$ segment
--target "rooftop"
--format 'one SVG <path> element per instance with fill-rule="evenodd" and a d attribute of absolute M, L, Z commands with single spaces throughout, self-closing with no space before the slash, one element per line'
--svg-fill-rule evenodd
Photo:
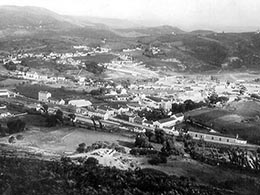
<path fill-rule="evenodd" d="M 218 133 L 215 133 L 204 130 L 193 130 L 195 129 L 188 131 L 190 132 L 201 133 L 205 134 L 218 136 L 223 137 L 231 138 L 235 139 L 237 137 L 234 135 L 230 135 Z M 239 138 L 237 138 L 240 140 L 243 140 Z"/>
<path fill-rule="evenodd" d="M 170 117 L 172 118 L 167 118 L 159 120 L 157 121 L 160 123 L 165 123 L 171 121 L 175 121 L 177 119 L 174 117 Z"/>

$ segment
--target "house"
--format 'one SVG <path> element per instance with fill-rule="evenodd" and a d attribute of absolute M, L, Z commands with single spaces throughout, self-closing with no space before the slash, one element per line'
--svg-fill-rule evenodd
<path fill-rule="evenodd" d="M 86 108 L 78 107 L 76 109 L 76 113 L 82 114 L 83 115 L 87 115 L 88 114 L 88 110 Z"/>
<path fill-rule="evenodd" d="M 10 94 L 8 90 L 6 89 L 0 89 L 0 97 L 2 97 L 9 98 L 10 96 Z"/>
<path fill-rule="evenodd" d="M 32 73 L 34 72 L 27 72 L 26 71 L 25 78 L 33 80 L 38 80 L 39 78 L 39 76 L 37 72 Z"/>
<path fill-rule="evenodd" d="M 176 125 L 177 122 L 178 124 L 178 119 L 173 116 L 172 117 L 164 119 L 159 120 L 153 123 L 154 126 L 155 124 L 155 126 L 160 128 L 167 127 L 171 127 Z"/>
<path fill-rule="evenodd" d="M 126 105 L 130 108 L 129 109 L 136 111 L 138 111 L 142 110 L 142 106 L 138 103 L 130 103 Z"/>
<path fill-rule="evenodd" d="M 179 136 L 179 131 L 175 130 L 175 126 L 171 126 L 173 127 L 163 127 L 162 129 L 165 133 L 170 135 Z"/>
<path fill-rule="evenodd" d="M 143 105 L 153 108 L 158 109 L 162 106 L 161 105 L 162 99 L 160 98 L 155 97 L 151 96 L 146 96 L 146 97 L 141 100 L 143 101 L 141 101 Z"/>
<path fill-rule="evenodd" d="M 57 79 L 59 81 L 65 81 L 66 79 L 66 78 L 62 76 L 58 76 Z"/>
<path fill-rule="evenodd" d="M 5 118 L 13 115 L 9 112 L 5 111 L 1 111 L 0 114 L 0 118 Z"/>
<path fill-rule="evenodd" d="M 48 80 L 48 76 L 46 75 L 39 75 L 38 79 L 40 80 L 47 81 Z"/>
<path fill-rule="evenodd" d="M 173 115 L 170 117 L 174 117 L 180 122 L 182 122 L 184 119 L 184 114 L 182 113 L 178 113 Z"/>
<path fill-rule="evenodd" d="M 161 107 L 165 112 L 166 110 L 166 112 L 171 110 L 172 108 L 172 101 L 162 101 L 161 103 Z"/>
<path fill-rule="evenodd" d="M 216 133 L 209 132 L 207 131 L 191 130 L 186 133 L 192 137 L 192 139 L 198 140 L 202 140 L 210 142 L 214 142 L 226 144 L 247 144 L 247 141 L 245 140 L 239 139 L 238 136 L 227 135 Z"/>
<path fill-rule="evenodd" d="M 138 124 L 142 124 L 145 119 L 138 116 L 131 116 L 133 117 L 129 117 L 129 122 Z"/>
<path fill-rule="evenodd" d="M 102 119 L 103 117 L 106 121 L 109 117 L 111 117 L 115 115 L 115 109 L 114 109 L 107 105 L 102 105 L 98 107 L 96 111 L 100 113 L 103 113 Z"/>
<path fill-rule="evenodd" d="M 47 91 L 39 91 L 38 94 L 38 100 L 44 102 L 48 102 L 48 100 L 51 96 L 51 93 Z"/>
<path fill-rule="evenodd" d="M 65 105 L 65 100 L 61 99 L 56 99 L 58 98 L 49 97 L 51 98 L 48 98 L 49 103 L 61 105 Z"/>
<path fill-rule="evenodd" d="M 59 108 L 55 108 L 49 107 L 48 110 L 47 110 L 49 114 L 56 114 L 56 113 Z"/>
<path fill-rule="evenodd" d="M 71 100 L 67 103 L 73 106 L 80 107 L 88 107 L 92 105 L 92 103 L 90 101 L 82 99 L 78 100 Z"/>
<path fill-rule="evenodd" d="M 154 126 L 152 121 L 144 120 L 142 123 L 143 126 L 147 126 L 148 127 L 153 128 Z"/>

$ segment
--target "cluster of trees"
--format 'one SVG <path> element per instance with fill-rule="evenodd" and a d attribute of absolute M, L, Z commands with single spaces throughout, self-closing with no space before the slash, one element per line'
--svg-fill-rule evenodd
<path fill-rule="evenodd" d="M 5 67 L 7 70 L 14 71 L 17 69 L 17 66 L 11 61 L 9 62 L 6 64 L 5 63 Z"/>
<path fill-rule="evenodd" d="M 156 165 L 160 163 L 166 163 L 167 161 L 167 157 L 171 155 L 184 155 L 184 149 L 183 151 L 181 147 L 178 147 L 173 137 L 169 136 L 166 136 L 166 135 L 163 130 L 156 129 L 154 133 L 150 131 L 147 131 L 144 133 L 137 134 L 135 142 L 135 147 L 137 148 L 133 148 L 130 152 L 131 154 L 136 155 L 153 155 L 149 157 L 151 158 L 148 162 L 153 165 Z M 162 144 L 162 146 L 161 151 L 156 151 L 150 142 L 151 141 L 157 143 Z"/>
<path fill-rule="evenodd" d="M 197 103 L 192 101 L 193 100 L 185 100 L 184 103 L 173 103 L 172 106 L 171 112 L 174 114 L 187 112 L 188 111 L 199 108 L 205 106 L 207 106 L 207 103 L 201 101 Z"/>
<path fill-rule="evenodd" d="M 112 149 L 118 152 L 122 153 L 126 153 L 125 148 L 114 143 L 104 142 L 99 141 L 99 142 L 94 143 L 91 145 L 86 147 L 86 144 L 84 143 L 79 144 L 77 149 L 75 150 L 79 153 L 84 153 L 85 151 L 85 153 L 89 152 L 102 148 Z"/>
<path fill-rule="evenodd" d="M 228 49 L 220 44 L 216 42 L 206 40 L 202 39 L 199 39 L 192 37 L 188 38 L 183 40 L 185 46 L 188 46 L 191 50 L 191 55 L 204 62 L 214 66 L 220 67 L 221 65 L 227 57 L 228 55 Z"/>
<path fill-rule="evenodd" d="M 204 195 L 229 194 L 231 193 L 229 192 L 208 186 L 202 185 L 192 182 L 189 178 L 185 179 L 174 176 L 169 176 L 162 172 L 150 169 L 138 170 L 132 171 L 130 170 L 124 171 L 113 168 L 99 166 L 96 159 L 90 158 L 92 159 L 80 160 L 76 163 L 72 162 L 69 158 L 62 158 L 61 161 L 46 161 L 35 159 L 8 158 L 0 156 L 0 172 L 3 173 L 0 178 L 0 193 L 2 194 L 10 191 L 14 194 L 24 195 L 31 194 L 43 195 L 48 194 L 57 194 L 61 195 L 70 194 L 86 194 L 90 195 L 109 194 L 125 194 L 132 195 L 137 194 L 142 195 L 149 194 L 153 195 L 158 194 L 164 195 L 169 194 L 185 195 L 184 194 L 195 195 L 204 194 Z"/>
<path fill-rule="evenodd" d="M 20 132 L 24 131 L 26 124 L 25 122 L 20 119 L 15 119 L 17 120 L 11 120 L 7 122 L 8 132 L 9 133 L 11 134 Z"/>
<path fill-rule="evenodd" d="M 63 117 L 63 113 L 62 111 L 58 109 L 54 115 L 49 115 L 47 112 L 46 117 L 46 126 L 48 127 L 52 127 L 57 125 L 58 124 L 63 124 L 64 122 Z"/>
<path fill-rule="evenodd" d="M 156 121 L 162 119 L 169 118 L 169 117 L 166 112 L 162 109 L 151 109 L 153 110 L 148 109 L 144 109 L 140 111 L 138 111 L 138 116 L 143 117 L 145 117 L 147 120 L 152 121 Z"/>
<path fill-rule="evenodd" d="M 227 97 L 223 96 L 219 96 L 215 93 L 212 93 L 208 98 L 208 102 L 211 104 L 215 104 L 219 102 L 224 103 L 225 103 L 230 99 Z"/>
<path fill-rule="evenodd" d="M 260 150 L 250 150 L 250 151 L 244 148 L 237 147 L 233 147 L 205 142 L 206 141 L 195 142 L 190 139 L 190 137 L 185 137 L 184 141 L 185 151 L 190 154 L 193 159 L 197 160 L 213 165 L 221 165 L 225 167 L 229 167 L 238 169 L 253 170 L 259 172 L 260 170 Z"/>
<path fill-rule="evenodd" d="M 106 69 L 104 68 L 106 67 L 98 65 L 98 63 L 96 62 L 90 61 L 90 62 L 88 61 L 86 62 L 85 63 L 85 70 L 94 74 L 99 74 L 104 73 L 102 72 Z"/>

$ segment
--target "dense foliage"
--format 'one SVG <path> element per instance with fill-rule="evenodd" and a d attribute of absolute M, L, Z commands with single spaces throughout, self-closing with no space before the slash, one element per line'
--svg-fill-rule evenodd
<path fill-rule="evenodd" d="M 185 103 L 174 103 L 172 104 L 172 108 L 171 110 L 173 114 L 182 113 L 198 108 L 208 105 L 206 103 L 202 102 L 197 102 L 199 103 L 194 102 L 191 100 L 187 100 L 185 101 L 183 102 Z"/>
<path fill-rule="evenodd" d="M 192 182 L 188 179 L 184 180 L 174 176 L 169 176 L 158 171 L 149 170 L 124 171 L 113 168 L 103 167 L 97 166 L 95 160 L 91 160 L 76 164 L 65 158 L 60 161 L 46 161 L 30 159 L 8 158 L 0 157 L 1 162 L 0 167 L 1 176 L 0 177 L 0 193 L 4 192 L 9 193 L 23 195 L 33 194 L 37 195 L 46 194 L 58 195 L 69 194 L 82 194 L 95 195 L 102 194 L 106 195 L 117 194 L 125 194 L 129 195 L 136 194 L 143 195 L 164 194 L 189 195 L 202 194 L 206 195 L 227 194 L 231 194 L 224 191 L 214 188 L 197 184 Z"/>
<path fill-rule="evenodd" d="M 7 122 L 8 132 L 9 134 L 10 132 L 10 134 L 19 132 L 24 131 L 26 124 L 25 122 L 20 119 L 15 119 L 17 120 L 11 120 Z"/>

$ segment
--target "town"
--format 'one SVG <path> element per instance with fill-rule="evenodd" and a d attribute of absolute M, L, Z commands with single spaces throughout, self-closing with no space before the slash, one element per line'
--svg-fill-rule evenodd
<path fill-rule="evenodd" d="M 174 0 L 161 2 L 144 0 L 138 1 L 99 1 L 59 0 L 35 2 L 13 0 L 14 5 L 5 5 L 0 1 L 0 178 L 0 195 L 65 195 L 70 194 L 109 195 L 113 194 L 136 195 L 260 195 L 260 189 L 260 44 L 259 22 L 256 21 L 260 4 L 238 0 L 230 2 L 218 2 L 211 0 L 200 2 Z"/>

